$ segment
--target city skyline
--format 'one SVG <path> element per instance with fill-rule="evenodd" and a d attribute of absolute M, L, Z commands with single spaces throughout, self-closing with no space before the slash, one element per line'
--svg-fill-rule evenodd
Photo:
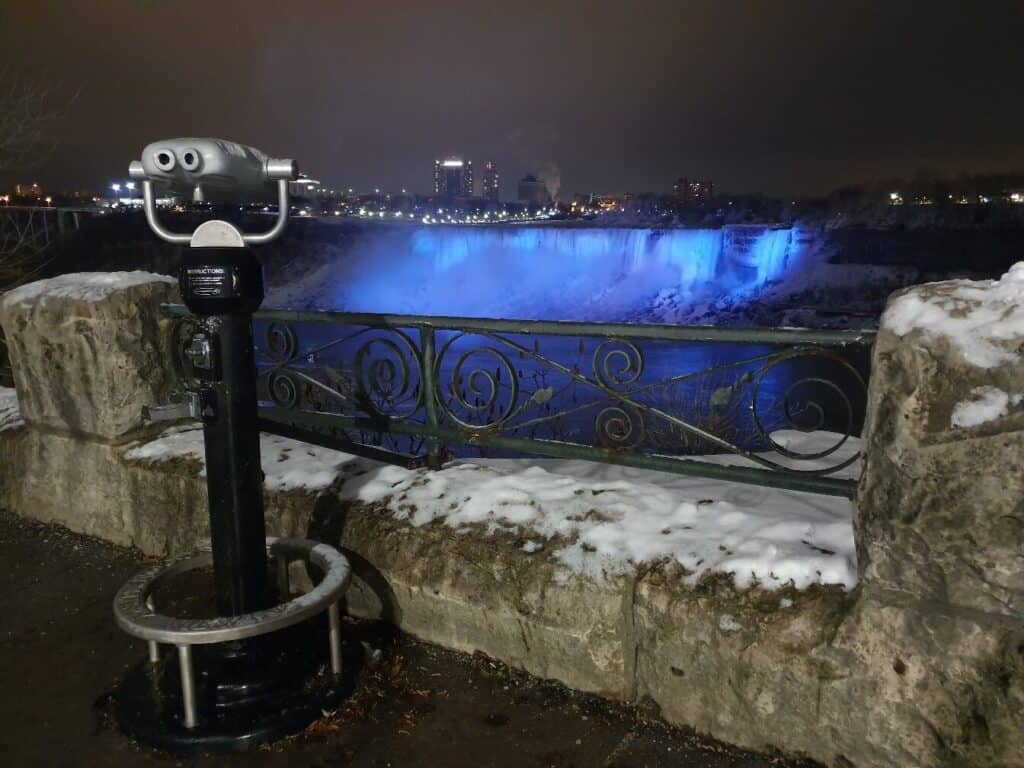
<path fill-rule="evenodd" d="M 964 15 L 955 4 L 894 2 L 864 7 L 799 3 L 709 5 L 651 1 L 624 17 L 620 4 L 597 2 L 582 16 L 576 6 L 525 2 L 505 19 L 471 3 L 408 4 L 389 10 L 311 2 L 285 21 L 275 18 L 270 2 L 222 3 L 204 9 L 203 24 L 194 24 L 181 7 L 110 0 L 101 13 L 85 5 L 10 3 L 0 8 L 0 68 L 48 89 L 62 116 L 51 125 L 55 148 L 41 167 L 7 169 L 0 184 L 37 181 L 47 188 L 93 188 L 116 178 L 145 143 L 169 135 L 213 135 L 249 143 L 275 155 L 295 156 L 304 169 L 338 186 L 431 192 L 427 175 L 409 172 L 442 148 L 455 147 L 465 156 L 496 161 L 508 185 L 543 166 L 556 167 L 566 194 L 576 191 L 669 191 L 678 175 L 714 179 L 716 191 L 816 196 L 842 185 L 915 174 L 922 167 L 943 175 L 1024 167 L 1024 146 L 1017 136 L 1024 105 L 1006 72 L 1024 69 L 1024 11 L 1016 4 L 992 1 Z M 139 30 L 161 30 L 136 47 Z M 191 55 L 180 56 L 186 22 Z"/>

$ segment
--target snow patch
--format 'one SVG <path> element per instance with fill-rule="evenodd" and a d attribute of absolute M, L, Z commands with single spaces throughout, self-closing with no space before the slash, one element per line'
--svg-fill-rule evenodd
<path fill-rule="evenodd" d="M 12 388 L 0 387 L 0 432 L 20 427 L 24 425 L 24 421 L 21 419 L 19 403 L 16 390 Z"/>
<path fill-rule="evenodd" d="M 589 462 L 548 459 L 481 459 L 456 462 L 439 471 L 384 466 L 346 481 L 339 494 L 345 499 L 369 503 L 384 502 L 393 516 L 417 527 L 438 521 L 463 534 L 473 526 L 489 535 L 504 533 L 541 539 L 561 567 L 558 577 L 564 582 L 574 573 L 600 579 L 634 572 L 640 563 L 677 561 L 687 572 L 687 581 L 693 585 L 707 572 L 730 573 L 739 587 L 776 588 L 791 584 L 800 589 L 816 583 L 853 587 L 857 580 L 850 500 Z M 811 434 L 806 445 L 837 442 L 838 435 Z M 775 436 L 792 448 L 800 447 L 794 433 Z M 741 463 L 734 457 L 702 457 L 725 463 Z M 843 450 L 856 451 L 860 441 L 852 438 Z M 855 465 L 846 471 L 855 475 L 859 470 Z"/>
<path fill-rule="evenodd" d="M 559 566 L 554 578 L 562 584 L 578 573 L 597 580 L 635 572 L 640 563 L 676 562 L 686 570 L 686 581 L 693 585 L 708 572 L 731 574 L 738 587 L 778 588 L 788 585 L 801 589 L 817 583 L 854 587 L 857 575 L 850 500 L 584 461 L 545 459 L 483 459 L 458 461 L 438 471 L 373 464 L 347 454 L 272 435 L 261 435 L 261 451 L 267 489 L 319 491 L 329 487 L 350 462 L 371 470 L 348 478 L 339 492 L 343 499 L 369 503 L 382 502 L 394 517 L 417 527 L 437 521 L 460 533 L 511 534 L 522 538 L 521 550 L 531 554 L 545 549 Z M 182 457 L 204 461 L 202 428 L 190 425 L 169 428 L 157 439 L 131 448 L 125 455 L 129 460 L 159 462 Z M 777 442 L 799 452 L 835 443 L 840 437 L 831 433 L 774 433 Z M 860 448 L 859 439 L 849 439 L 833 458 L 852 454 Z M 742 463 L 734 456 L 702 457 L 721 463 Z M 859 470 L 856 463 L 840 474 L 854 477 Z"/>
<path fill-rule="evenodd" d="M 186 426 L 173 426 L 164 431 L 160 437 L 150 442 L 139 445 L 126 451 L 125 458 L 131 460 L 159 462 L 180 458 L 189 458 L 198 460 L 204 464 L 203 474 L 205 475 L 205 453 L 202 429 L 191 425 Z"/>
<path fill-rule="evenodd" d="M 621 318 L 627 322 L 746 327 L 803 327 L 849 329 L 875 328 L 887 297 L 895 290 L 918 281 L 917 269 L 857 264 L 831 264 L 823 261 L 824 256 L 813 249 L 798 268 L 789 269 L 776 280 L 746 292 L 705 296 L 695 296 L 676 287 L 663 288 L 643 306 Z"/>
<path fill-rule="evenodd" d="M 33 282 L 12 290 L 3 295 L 2 300 L 4 308 L 9 310 L 20 304 L 27 304 L 39 299 L 71 299 L 88 302 L 99 302 L 122 289 L 153 283 L 163 283 L 176 284 L 177 280 L 173 277 L 142 271 L 125 271 L 121 272 L 100 272 L 72 273 Z"/>
<path fill-rule="evenodd" d="M 980 368 L 990 368 L 1020 360 L 1019 354 L 1003 349 L 998 342 L 1024 337 L 1024 262 L 1019 262 L 998 280 L 973 281 L 957 280 L 930 284 L 924 289 L 914 289 L 892 301 L 882 317 L 881 326 L 902 337 L 914 330 L 947 338 L 964 356 L 967 361 Z"/>
<path fill-rule="evenodd" d="M 959 402 L 955 405 L 951 417 L 951 427 L 968 428 L 992 421 L 1006 415 L 1011 406 L 1016 406 L 1024 399 L 1024 395 L 1018 394 L 1010 394 L 996 387 L 986 385 L 973 388 L 970 398 Z"/>
<path fill-rule="evenodd" d="M 270 434 L 260 434 L 260 448 L 265 487 L 272 491 L 286 491 L 295 490 L 318 491 L 328 488 L 338 476 L 344 466 L 355 460 L 353 456 L 337 451 Z M 125 452 L 125 458 L 132 460 L 160 462 L 178 458 L 192 458 L 204 464 L 201 473 L 205 477 L 205 453 L 202 427 L 189 426 L 170 427 L 156 440 L 135 447 Z"/>
<path fill-rule="evenodd" d="M 743 627 L 731 614 L 723 614 L 719 619 L 718 625 L 720 630 L 727 633 L 741 631 Z"/>

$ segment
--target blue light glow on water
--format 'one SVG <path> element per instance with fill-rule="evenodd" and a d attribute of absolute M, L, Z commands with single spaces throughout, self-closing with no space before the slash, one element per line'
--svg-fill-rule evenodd
<path fill-rule="evenodd" d="M 291 278 L 287 293 L 271 294 L 268 305 L 360 312 L 554 320 L 653 322 L 642 311 L 668 292 L 682 303 L 724 298 L 736 304 L 755 299 L 765 286 L 809 266 L 812 247 L 792 230 L 750 226 L 692 230 L 614 229 L 527 226 L 477 227 L 382 226 L 357 230 L 344 244 L 332 245 L 311 261 L 311 271 Z M 527 415 L 564 412 L 567 416 L 509 435 L 600 444 L 600 418 L 608 403 L 606 391 L 564 373 L 571 369 L 596 382 L 595 354 L 601 341 L 590 338 L 504 334 L 509 340 L 543 358 L 515 355 L 488 336 L 437 331 L 438 378 L 446 403 L 455 402 L 456 380 L 467 380 L 473 364 L 457 375 L 456 367 L 463 353 L 493 378 L 503 397 L 512 398 L 512 379 L 522 391 L 518 404 L 531 402 L 532 392 L 548 392 Z M 678 414 L 750 449 L 763 450 L 765 442 L 751 416 L 749 383 L 736 387 L 744 372 L 755 371 L 769 349 L 749 344 L 687 343 L 651 340 L 636 343 L 645 363 L 637 401 Z M 330 324 L 308 323 L 298 332 L 304 349 L 319 350 L 311 367 L 331 365 L 333 371 L 353 371 L 362 345 L 377 337 L 394 341 L 392 330 L 345 332 Z M 766 430 L 781 426 L 791 404 L 799 427 L 819 412 L 785 400 L 792 383 L 820 373 L 822 361 L 788 360 L 774 367 L 757 393 Z M 679 430 L 656 418 L 644 425 L 648 449 L 665 453 L 714 451 L 710 444 L 681 441 Z M 845 428 L 842 411 L 826 398 L 822 427 Z M 417 375 L 418 366 L 398 363 L 377 370 Z M 486 355 L 492 345 L 508 355 L 512 367 L 502 372 L 500 357 Z M 460 414 L 474 424 L 470 416 L 493 418 L 498 409 Z M 397 348 L 378 343 L 374 354 L 396 353 Z M 416 452 L 419 446 L 395 443 L 396 448 Z M 855 430 L 863 417 L 859 410 L 852 418 Z M 725 391 L 729 402 L 713 400 Z M 477 392 L 466 403 L 487 397 Z M 839 403 L 834 391 L 823 394 Z M 718 372 L 695 375 L 727 365 Z M 411 384 L 405 393 L 421 391 Z M 671 387 L 651 385 L 673 381 Z"/>
<path fill-rule="evenodd" d="M 305 306 L 351 311 L 534 319 L 621 320 L 631 316 L 666 290 L 685 300 L 724 296 L 736 298 L 750 295 L 796 266 L 800 256 L 791 230 L 756 226 L 727 227 L 720 229 L 609 229 L 531 226 L 515 227 L 433 227 L 382 227 L 362 234 L 343 254 L 321 268 L 302 285 L 301 275 L 285 301 L 270 301 L 277 306 Z"/>

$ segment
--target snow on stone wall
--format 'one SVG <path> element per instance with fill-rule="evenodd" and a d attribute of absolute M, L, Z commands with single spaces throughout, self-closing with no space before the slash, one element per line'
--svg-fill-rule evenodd
<path fill-rule="evenodd" d="M 968 362 L 978 367 L 989 368 L 1012 362 L 1018 357 L 1019 351 L 1007 348 L 1006 342 L 1024 337 L 1024 260 L 1016 264 L 998 280 L 977 281 L 955 280 L 927 285 L 928 290 L 910 289 L 892 300 L 881 319 L 881 327 L 901 337 L 916 329 L 928 334 L 947 338 L 963 355 Z"/>
<path fill-rule="evenodd" d="M 849 500 L 588 462 L 545 459 L 463 460 L 438 471 L 423 469 L 411 470 L 359 460 L 347 454 L 271 435 L 261 435 L 261 451 L 267 489 L 320 491 L 332 486 L 342 469 L 357 460 L 363 472 L 349 477 L 341 487 L 341 499 L 369 503 L 384 502 L 394 517 L 418 527 L 436 521 L 460 531 L 472 525 L 488 534 L 516 531 L 525 537 L 521 548 L 530 553 L 545 549 L 565 568 L 564 576 L 579 572 L 598 579 L 633 571 L 640 564 L 673 559 L 685 568 L 694 584 L 707 572 L 730 573 L 739 587 L 779 588 L 790 584 L 801 589 L 817 583 L 854 587 L 857 576 L 851 505 Z M 157 439 L 126 451 L 126 460 L 158 462 L 183 457 L 204 461 L 202 430 L 196 427 L 171 427 Z M 834 444 L 836 435 L 807 434 L 798 445 L 795 432 L 776 437 L 801 451 L 824 440 Z M 725 463 L 739 463 L 737 456 L 706 457 Z M 851 454 L 860 448 L 854 438 L 843 449 Z"/>
<path fill-rule="evenodd" d="M 437 471 L 384 467 L 345 482 L 341 497 L 362 502 L 385 501 L 392 514 L 416 527 L 439 521 L 460 532 L 474 526 L 490 534 L 501 532 L 524 536 L 523 550 L 531 552 L 546 548 L 565 569 L 563 576 L 579 572 L 596 579 L 633 572 L 641 564 L 674 560 L 688 572 L 687 582 L 694 585 L 707 572 L 730 573 L 738 587 L 778 588 L 790 584 L 801 590 L 813 584 L 837 584 L 850 589 L 857 581 L 851 502 L 843 499 L 587 462 L 543 459 L 502 459 L 459 462 Z"/>
<path fill-rule="evenodd" d="M 165 283 L 176 284 L 177 280 L 171 277 L 143 271 L 128 271 L 126 272 L 108 272 L 70 273 L 47 279 L 32 282 L 3 294 L 1 301 L 5 309 L 10 309 L 22 304 L 27 304 L 38 299 L 49 300 L 71 299 L 88 302 L 98 302 L 108 298 L 114 293 L 123 289 L 153 283 Z"/>
<path fill-rule="evenodd" d="M 265 488 L 271 491 L 304 490 L 314 492 L 326 489 L 336 480 L 343 466 L 353 461 L 354 457 L 341 452 L 270 434 L 262 434 L 260 446 Z M 163 432 L 157 439 L 134 447 L 125 453 L 125 458 L 132 461 L 159 462 L 179 458 L 192 458 L 204 465 L 200 475 L 205 476 L 205 453 L 202 428 L 190 425 L 172 427 Z"/>

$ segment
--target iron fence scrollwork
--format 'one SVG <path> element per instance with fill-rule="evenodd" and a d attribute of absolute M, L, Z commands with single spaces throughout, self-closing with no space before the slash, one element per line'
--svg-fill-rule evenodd
<path fill-rule="evenodd" d="M 450 453 L 496 455 L 528 454 L 569 459 L 585 459 L 837 495 L 851 495 L 856 482 L 848 470 L 859 458 L 853 444 L 865 414 L 867 361 L 873 338 L 872 332 L 748 329 L 498 320 L 273 310 L 257 313 L 257 364 L 264 422 L 302 438 L 372 452 L 376 457 L 439 467 Z M 165 308 L 181 325 L 189 322 L 183 307 Z M 793 440 L 800 433 L 814 433 L 812 442 Z M 179 363 L 179 374 L 188 379 L 187 365 Z"/>

